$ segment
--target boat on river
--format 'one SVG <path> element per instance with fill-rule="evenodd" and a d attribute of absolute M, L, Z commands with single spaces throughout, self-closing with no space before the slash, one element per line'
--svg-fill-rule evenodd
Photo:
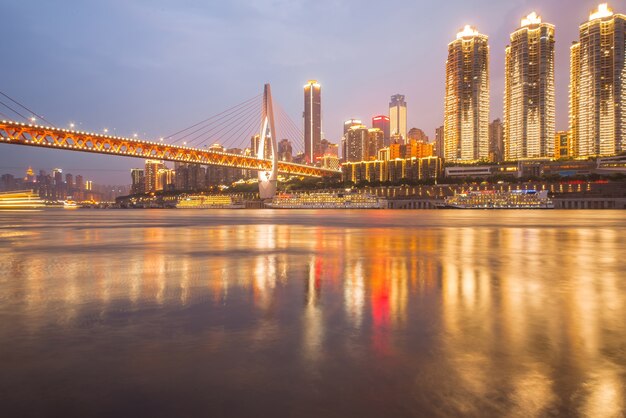
<path fill-rule="evenodd" d="M 0 209 L 9 209 L 13 210 L 20 209 L 36 209 L 45 207 L 45 202 L 41 200 L 38 194 L 32 190 L 22 190 L 20 191 L 0 192 Z"/>
<path fill-rule="evenodd" d="M 506 191 L 484 190 L 482 191 L 471 191 L 464 193 L 460 193 L 446 198 L 444 203 L 438 205 L 438 208 L 455 209 L 554 209 L 554 202 L 549 198 L 547 190 L 538 191 L 536 190 L 516 190 Z"/>
<path fill-rule="evenodd" d="M 228 195 L 188 195 L 184 197 L 176 204 L 176 208 L 181 209 L 240 209 L 245 207 L 244 203 L 234 199 Z"/>
<path fill-rule="evenodd" d="M 290 209 L 379 209 L 387 207 L 385 199 L 379 198 L 369 194 L 361 193 L 339 192 L 314 192 L 310 193 L 282 193 L 275 196 L 272 201 L 266 204 L 269 208 Z"/>

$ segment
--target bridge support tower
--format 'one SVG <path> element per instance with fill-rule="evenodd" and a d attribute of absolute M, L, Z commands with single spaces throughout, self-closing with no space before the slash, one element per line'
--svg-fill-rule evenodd
<path fill-rule="evenodd" d="M 264 89 L 260 135 L 257 157 L 264 160 L 266 158 L 265 151 L 267 140 L 271 149 L 271 154 L 268 158 L 273 162 L 270 170 L 258 172 L 259 190 L 260 199 L 271 199 L 276 195 L 277 183 L 278 155 L 277 148 L 277 139 L 275 127 L 271 91 L 270 84 L 265 84 Z"/>

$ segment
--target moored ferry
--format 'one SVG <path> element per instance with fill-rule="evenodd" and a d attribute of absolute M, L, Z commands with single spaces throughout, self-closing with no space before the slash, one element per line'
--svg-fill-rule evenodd
<path fill-rule="evenodd" d="M 176 204 L 176 208 L 183 209 L 235 209 L 244 208 L 244 204 L 236 201 L 230 196 L 226 195 L 189 195 L 184 197 Z"/>
<path fill-rule="evenodd" d="M 548 190 L 539 191 L 533 190 L 514 190 L 505 192 L 490 190 L 474 191 L 459 194 L 446 198 L 445 202 L 437 207 L 441 208 L 462 209 L 554 209 L 554 204 L 548 196 Z"/>
<path fill-rule="evenodd" d="M 292 209 L 380 209 L 386 207 L 386 200 L 367 194 L 332 192 L 316 192 L 314 193 L 282 193 L 275 196 L 272 201 L 266 204 L 269 208 Z"/>
<path fill-rule="evenodd" d="M 38 194 L 31 190 L 21 190 L 23 191 L 0 192 L 0 209 L 10 209 L 14 210 L 19 209 L 33 209 L 42 208 L 45 206 L 45 202 L 41 200 Z"/>

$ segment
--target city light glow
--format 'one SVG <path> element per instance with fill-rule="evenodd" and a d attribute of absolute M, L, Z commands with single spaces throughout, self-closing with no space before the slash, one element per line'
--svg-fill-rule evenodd
<path fill-rule="evenodd" d="M 521 20 L 521 26 L 523 27 L 542 23 L 542 21 L 541 16 L 537 15 L 537 12 L 533 12 Z"/>
<path fill-rule="evenodd" d="M 475 36 L 479 34 L 475 27 L 469 25 L 465 25 L 463 29 L 459 32 L 457 34 L 457 39 L 459 39 L 471 37 Z"/>
<path fill-rule="evenodd" d="M 607 3 L 603 3 L 598 6 L 598 7 L 597 11 L 591 13 L 589 17 L 589 20 L 601 19 L 603 18 L 612 16 L 614 14 L 612 10 L 610 9 Z"/>

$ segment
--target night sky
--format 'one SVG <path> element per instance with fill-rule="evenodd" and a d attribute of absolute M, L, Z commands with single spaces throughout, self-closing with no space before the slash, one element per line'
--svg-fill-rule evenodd
<path fill-rule="evenodd" d="M 489 37 L 491 49 L 491 120 L 502 115 L 504 51 L 510 33 L 518 27 L 521 18 L 534 10 L 556 27 L 557 129 L 567 129 L 569 46 L 578 36 L 578 26 L 599 3 L 586 0 L 551 0 L 535 1 L 511 0 L 443 1 L 239 0 L 220 1 L 108 0 L 95 1 L 3 0 L 2 5 L 0 90 L 14 97 L 60 127 L 75 122 L 80 130 L 101 131 L 106 127 L 112 134 L 156 138 L 171 133 L 261 93 L 264 82 L 271 82 L 274 97 L 297 124 L 302 124 L 303 84 L 310 78 L 322 83 L 323 135 L 333 142 L 339 142 L 343 120 L 357 116 L 369 122 L 372 115 L 386 112 L 391 94 L 406 94 L 409 127 L 422 127 L 431 138 L 443 120 L 444 76 L 447 45 L 463 25 L 472 24 Z M 0 173 L 22 174 L 30 164 L 36 169 L 64 168 L 64 172 L 80 173 L 98 183 L 123 184 L 130 183 L 129 168 L 144 165 L 142 160 L 36 149 L 1 144 L 0 149 Z M 626 12 L 623 2 L 612 2 L 615 12 Z"/>

